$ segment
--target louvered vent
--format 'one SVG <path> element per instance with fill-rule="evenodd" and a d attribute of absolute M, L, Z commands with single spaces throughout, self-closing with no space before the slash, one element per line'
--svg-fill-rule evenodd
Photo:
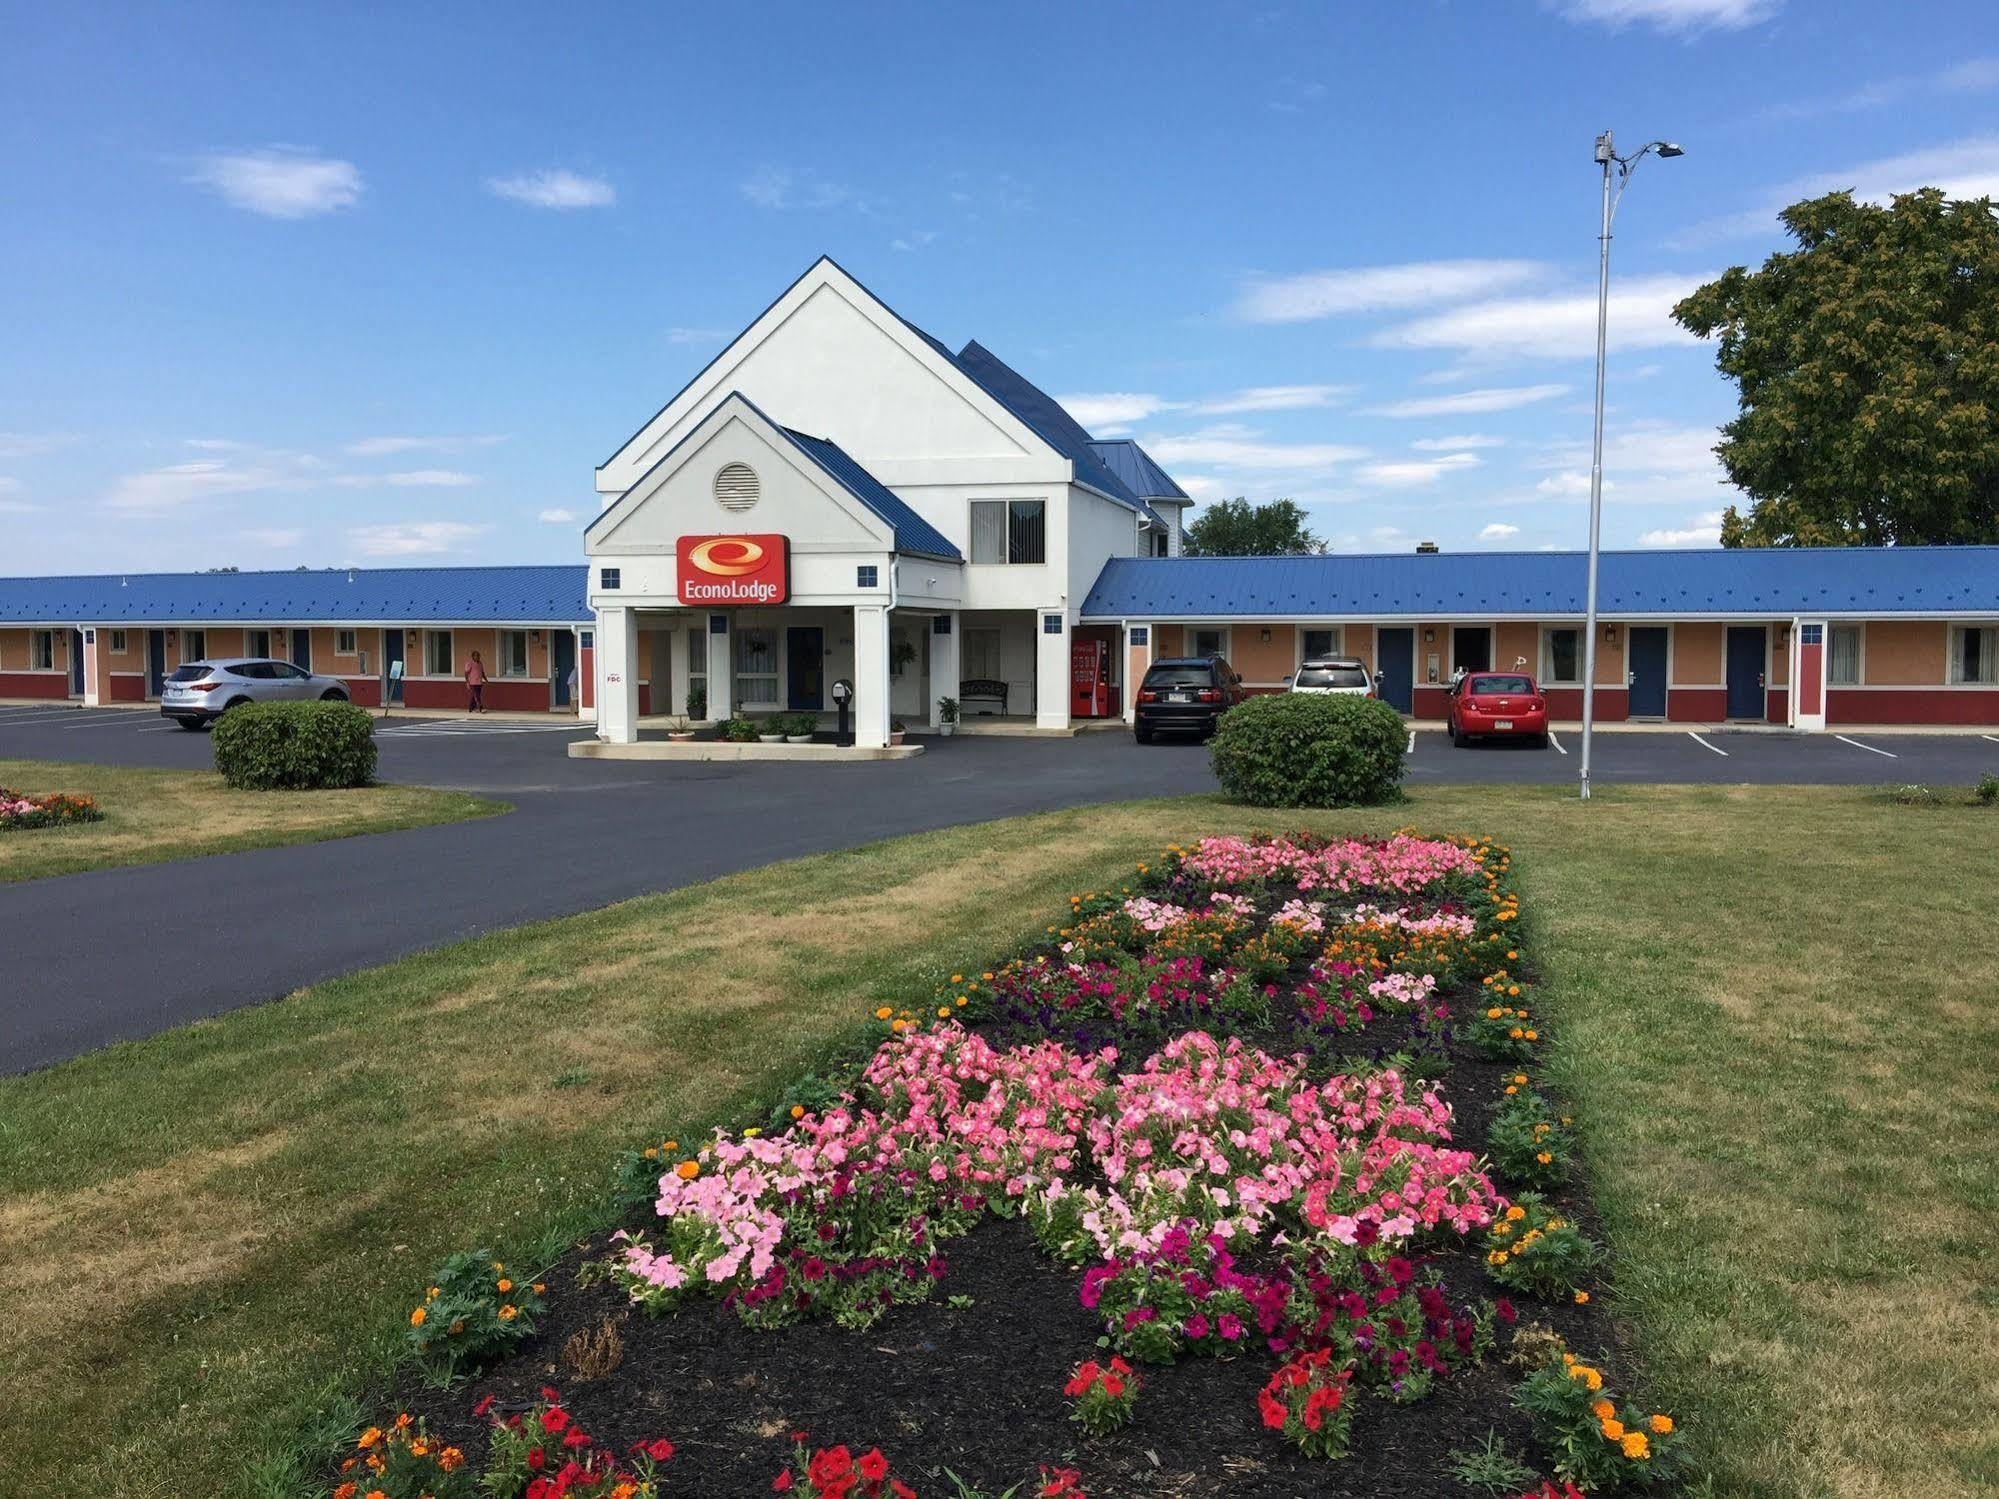
<path fill-rule="evenodd" d="M 745 464 L 733 462 L 721 468 L 715 476 L 713 489 L 716 501 L 725 510 L 739 513 L 750 509 L 757 503 L 760 493 L 760 483 L 755 471 Z"/>

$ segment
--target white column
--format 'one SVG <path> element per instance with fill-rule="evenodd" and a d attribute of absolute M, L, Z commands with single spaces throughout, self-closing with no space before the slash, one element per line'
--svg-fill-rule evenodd
<path fill-rule="evenodd" d="M 1036 645 L 1037 676 L 1036 681 L 1036 726 L 1040 728 L 1064 729 L 1070 726 L 1070 662 L 1069 658 L 1070 628 L 1064 605 L 1042 606 L 1033 616 Z M 1051 616 L 1061 621 L 1060 631 L 1052 633 L 1047 630 L 1046 621 Z"/>
<path fill-rule="evenodd" d="M 600 608 L 595 646 L 600 688 L 598 738 L 611 743 L 636 743 L 638 739 L 637 642 L 637 614 L 629 608 Z"/>
<path fill-rule="evenodd" d="M 1123 626 L 1122 641 L 1125 654 L 1120 666 L 1120 679 L 1122 683 L 1122 716 L 1125 722 L 1132 723 L 1135 718 L 1136 697 L 1146 668 L 1156 655 L 1155 634 L 1156 627 L 1149 622 L 1126 620 Z M 1145 643 L 1141 646 L 1133 647 L 1133 631 L 1139 629 L 1145 630 Z M 1139 654 L 1137 661 L 1133 655 L 1135 648 Z"/>
<path fill-rule="evenodd" d="M 930 689 L 931 697 L 929 721 L 933 728 L 940 724 L 939 701 L 946 696 L 956 699 L 959 695 L 960 667 L 959 620 L 956 611 L 949 611 L 930 621 L 929 649 L 930 653 Z M 947 627 L 948 633 L 937 633 L 940 622 Z"/>
<path fill-rule="evenodd" d="M 598 722 L 601 685 L 597 679 L 598 666 L 594 631 L 591 635 L 590 658 L 586 664 L 584 652 L 584 629 L 572 627 L 572 650 L 577 680 L 571 694 L 572 704 L 577 711 L 579 722 Z M 383 642 L 384 701 L 386 706 L 388 693 L 386 646 Z M 591 700 L 586 707 L 584 700 L 586 688 Z"/>
<path fill-rule="evenodd" d="M 856 605 L 854 611 L 854 717 L 856 746 L 878 747 L 887 746 L 891 720 L 888 609 Z"/>
<path fill-rule="evenodd" d="M 106 631 L 101 627 L 86 627 L 81 634 L 84 665 L 83 682 L 83 702 L 89 706 L 97 706 L 111 700 L 108 681 L 106 677 Z"/>
<path fill-rule="evenodd" d="M 733 717 L 733 665 L 732 636 L 726 632 L 706 634 L 707 666 L 707 698 L 709 719 L 720 722 Z M 711 630 L 710 615 L 705 611 L 696 615 L 697 626 L 705 631 Z M 732 623 L 730 616 L 722 613 L 725 625 Z"/>
<path fill-rule="evenodd" d="M 656 700 L 655 711 L 676 715 L 686 714 L 690 680 L 689 669 L 688 616 L 677 613 L 668 616 L 668 670 L 670 678 L 670 699 L 664 707 Z"/>

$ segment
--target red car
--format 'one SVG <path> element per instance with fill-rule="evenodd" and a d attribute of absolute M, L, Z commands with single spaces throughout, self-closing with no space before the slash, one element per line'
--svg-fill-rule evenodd
<path fill-rule="evenodd" d="M 1524 738 L 1544 747 L 1548 741 L 1548 715 L 1546 702 L 1532 676 L 1519 673 L 1471 672 L 1459 679 L 1451 690 L 1447 712 L 1447 726 L 1453 746 L 1464 746 L 1476 737 Z"/>

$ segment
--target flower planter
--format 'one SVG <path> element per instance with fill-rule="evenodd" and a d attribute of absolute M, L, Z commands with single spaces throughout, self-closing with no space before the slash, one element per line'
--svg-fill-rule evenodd
<path fill-rule="evenodd" d="M 766 743 L 784 743 L 788 736 L 780 733 L 764 733 L 757 736 L 759 742 Z"/>
<path fill-rule="evenodd" d="M 813 734 L 794 734 L 784 736 L 784 743 L 799 744 L 811 743 L 815 737 Z"/>
<path fill-rule="evenodd" d="M 903 732 L 892 732 L 889 736 L 889 744 L 892 746 L 900 746 L 904 743 L 905 735 Z"/>

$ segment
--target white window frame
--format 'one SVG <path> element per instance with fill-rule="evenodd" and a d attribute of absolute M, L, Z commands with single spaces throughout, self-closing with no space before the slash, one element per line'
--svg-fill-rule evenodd
<path fill-rule="evenodd" d="M 1187 627 L 1186 635 L 1189 657 L 1219 656 L 1233 662 L 1231 653 L 1232 627 L 1225 625 L 1191 625 Z M 1212 651 L 1200 650 L 1200 637 L 1204 634 L 1218 635 L 1218 647 Z"/>
<path fill-rule="evenodd" d="M 738 710 L 783 708 L 784 656 L 784 634 L 774 626 L 739 626 L 730 632 L 729 643 L 733 706 Z M 746 647 L 757 637 L 768 637 L 770 671 L 745 672 L 740 665 Z M 769 682 L 768 696 L 758 696 L 748 690 L 753 684 Z"/>
<path fill-rule="evenodd" d="M 358 656 L 358 629 L 341 629 L 336 631 L 335 645 L 333 654 L 337 657 L 353 658 Z"/>
<path fill-rule="evenodd" d="M 34 630 L 30 632 L 30 654 L 29 667 L 30 671 L 51 672 L 57 670 L 54 658 L 54 644 L 55 630 Z"/>
<path fill-rule="evenodd" d="M 706 617 L 702 616 L 698 623 L 688 627 L 688 688 L 690 692 L 699 687 L 705 703 L 707 696 L 708 676 L 707 672 L 709 632 Z"/>
<path fill-rule="evenodd" d="M 123 629 L 114 629 L 109 632 L 109 650 L 111 654 L 122 655 L 126 653 L 128 648 L 127 631 Z"/>
<path fill-rule="evenodd" d="M 1984 687 L 1999 686 L 1999 626 L 1991 623 L 1964 623 L 1950 625 L 1947 682 L 1951 686 Z M 1973 631 L 1981 632 L 1984 638 L 1981 654 L 1982 675 L 1968 680 L 1961 673 L 1964 635 Z"/>
<path fill-rule="evenodd" d="M 272 631 L 268 628 L 256 629 L 247 627 L 243 632 L 243 655 L 247 658 L 274 659 L 271 648 Z M 262 649 L 252 648 L 258 636 L 262 637 Z"/>
<path fill-rule="evenodd" d="M 424 629 L 423 634 L 423 661 L 426 677 L 452 677 L 457 675 L 454 648 L 453 631 L 448 629 Z M 436 648 L 440 640 L 444 643 L 441 654 Z M 443 662 L 441 670 L 437 664 L 441 655 Z"/>
<path fill-rule="evenodd" d="M 1005 680 L 1004 667 L 1004 639 L 1001 627 L 990 625 L 962 626 L 960 638 L 961 662 L 960 675 L 962 680 Z M 986 641 L 990 641 L 990 654 L 994 669 L 989 673 L 972 669 L 971 663 L 977 655 L 985 653 Z"/>
<path fill-rule="evenodd" d="M 180 633 L 180 659 L 183 663 L 191 661 L 200 661 L 206 657 L 206 629 L 183 629 Z M 190 646 L 198 646 L 198 649 L 190 650 Z"/>
<path fill-rule="evenodd" d="M 967 544 L 968 563 L 981 566 L 1021 566 L 1046 565 L 1049 552 L 1049 501 L 1043 497 L 1014 497 L 1005 499 L 976 498 L 969 501 Z M 1015 505 L 1035 505 L 1040 507 L 1042 520 L 1042 556 L 1038 562 L 1013 562 Z M 1005 518 L 1001 541 L 1003 556 L 981 559 L 976 554 L 976 543 L 978 506 L 999 505 Z"/>
<path fill-rule="evenodd" d="M 1545 625 L 1541 631 L 1541 658 L 1537 675 L 1541 686 L 1579 687 L 1583 685 L 1584 663 L 1584 626 L 1579 625 Z M 1563 678 L 1554 675 L 1552 639 L 1559 632 L 1572 633 L 1576 638 L 1574 673 L 1572 677 Z"/>
<path fill-rule="evenodd" d="M 1346 654 L 1344 643 L 1344 625 L 1319 626 L 1301 626 L 1297 627 L 1296 637 L 1298 646 L 1297 665 L 1302 665 L 1304 661 L 1320 656 L 1338 656 Z M 1309 650 L 1306 643 L 1309 634 L 1322 633 L 1329 635 L 1332 643 L 1322 652 Z"/>
<path fill-rule="evenodd" d="M 528 632 L 524 629 L 501 629 L 496 632 L 495 650 L 498 658 L 496 675 L 503 678 L 524 679 L 531 675 L 531 651 Z M 519 669 L 514 669 L 509 647 L 511 643 L 519 646 Z"/>
<path fill-rule="evenodd" d="M 1862 622 L 1827 622 L 1824 641 L 1826 680 L 1826 687 L 1854 687 L 1864 685 L 1866 679 L 1865 668 L 1866 631 Z M 1851 680 L 1841 680 L 1835 675 L 1834 666 L 1836 656 L 1833 641 L 1841 631 L 1851 631 L 1854 640 L 1853 659 L 1853 675 Z"/>

